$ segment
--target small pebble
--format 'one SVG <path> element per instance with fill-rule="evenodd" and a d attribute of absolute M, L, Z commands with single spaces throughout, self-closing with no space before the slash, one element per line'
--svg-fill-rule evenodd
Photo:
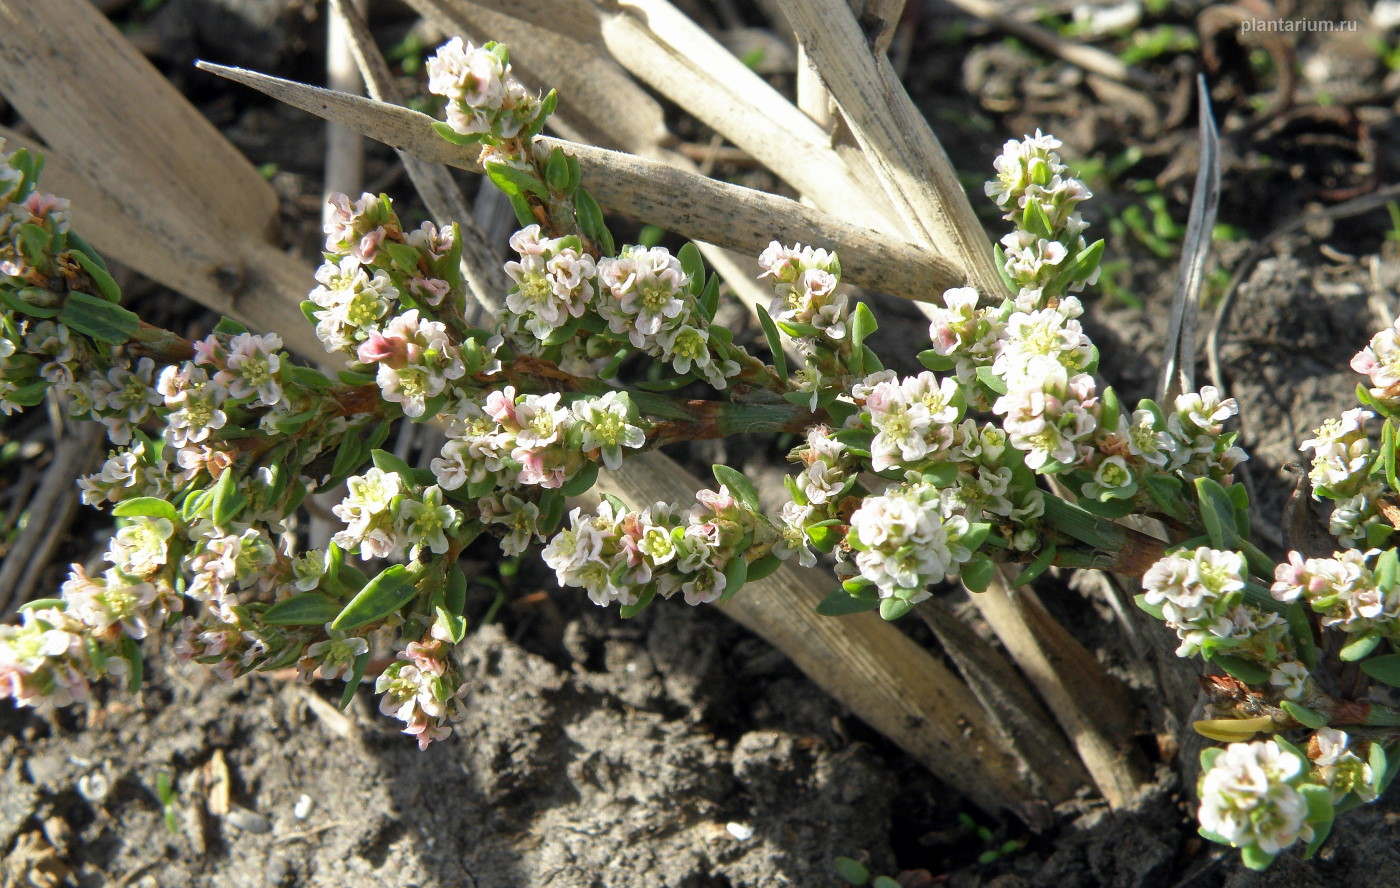
<path fill-rule="evenodd" d="M 248 832 L 260 834 L 268 833 L 271 829 L 271 825 L 267 818 L 246 809 L 234 807 L 224 816 L 224 820 L 237 829 Z"/>
<path fill-rule="evenodd" d="M 78 792 L 85 800 L 98 805 L 107 797 L 111 790 L 111 783 L 106 774 L 100 771 L 94 771 L 79 778 L 77 785 Z"/>
<path fill-rule="evenodd" d="M 755 830 L 751 825 L 737 822 L 728 822 L 725 827 L 729 834 L 739 841 L 748 841 L 754 834 Z"/>
<path fill-rule="evenodd" d="M 308 817 L 314 804 L 312 798 L 307 794 L 302 794 L 295 804 L 293 811 L 294 816 L 299 820 L 303 820 Z"/>

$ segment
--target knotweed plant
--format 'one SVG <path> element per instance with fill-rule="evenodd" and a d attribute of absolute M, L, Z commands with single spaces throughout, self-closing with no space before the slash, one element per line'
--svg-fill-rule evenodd
<path fill-rule="evenodd" d="M 1102 568 L 1142 579 L 1140 604 L 1179 636 L 1179 651 L 1221 668 L 1202 733 L 1230 744 L 1205 754 L 1199 819 L 1206 837 L 1236 846 L 1255 868 L 1300 841 L 1316 849 L 1336 812 L 1376 798 L 1394 774 L 1397 711 L 1334 688 L 1343 662 L 1384 684 L 1400 684 L 1400 656 L 1383 652 L 1400 636 L 1400 555 L 1394 547 L 1400 326 L 1377 335 L 1352 364 L 1372 380 L 1362 404 L 1309 439 L 1315 495 L 1333 500 L 1334 553 L 1291 553 L 1277 564 L 1250 541 L 1247 494 L 1231 473 L 1245 456 L 1225 427 L 1237 404 L 1213 388 L 1129 406 L 1096 379 L 1098 353 L 1081 326 L 1081 292 L 1097 280 L 1103 241 L 1089 242 L 1079 205 L 1091 196 L 1043 134 L 1007 142 L 986 190 L 1012 228 L 996 248 L 1005 290 L 951 289 L 938 295 L 919 374 L 889 371 L 867 343 L 877 324 L 869 308 L 842 289 L 839 257 L 821 247 L 771 243 L 758 260 L 773 297 L 758 313 L 765 339 L 752 353 L 715 321 L 721 290 L 695 249 L 616 245 L 573 157 L 536 141 L 555 99 L 530 93 L 513 76 L 505 47 L 451 41 L 428 63 L 429 89 L 447 99 L 443 138 L 473 147 L 518 214 L 502 315 L 486 327 L 471 321 L 456 224 L 405 229 L 387 196 L 335 197 L 316 285 L 302 307 L 335 371 L 294 362 L 275 333 L 255 333 L 228 319 L 194 342 L 147 324 L 126 308 L 104 262 L 71 227 L 66 202 L 38 190 L 41 160 L 21 149 L 0 161 L 0 409 L 7 415 L 52 398 L 73 418 L 103 423 L 113 448 L 101 469 L 79 481 L 85 503 L 109 510 L 118 523 L 99 570 L 74 565 L 59 597 L 28 603 L 18 625 L 0 627 L 0 695 L 45 711 L 84 700 L 97 680 L 142 681 L 141 639 L 160 629 L 173 633 L 176 656 L 208 665 L 225 678 L 295 666 L 301 679 L 342 679 L 348 703 L 378 647 L 395 654 L 373 680 L 382 710 L 425 746 L 448 735 L 463 713 L 466 685 L 453 651 L 466 635 L 463 548 L 488 535 L 510 556 L 538 548 L 560 583 L 631 617 L 661 597 L 698 605 L 726 600 L 788 559 L 833 569 L 837 587 L 820 609 L 833 615 L 871 610 L 895 620 L 950 580 L 981 592 L 1003 566 L 1025 584 L 1052 566 Z M 786 503 L 768 511 L 745 476 L 723 465 L 690 502 L 569 501 L 634 454 L 673 443 L 742 433 L 796 434 Z M 427 467 L 412 467 L 379 447 L 397 422 L 438 422 L 447 440 Z M 297 514 L 310 491 L 338 493 L 338 529 L 326 548 L 308 548 Z M 1124 517 L 1155 521 L 1166 541 L 1127 528 Z"/>

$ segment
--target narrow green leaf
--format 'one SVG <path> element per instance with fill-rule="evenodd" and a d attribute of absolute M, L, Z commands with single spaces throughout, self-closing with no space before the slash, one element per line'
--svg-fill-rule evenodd
<path fill-rule="evenodd" d="M 1378 646 L 1381 640 L 1380 635 L 1368 634 L 1354 640 L 1347 644 L 1339 651 L 1338 656 L 1341 661 L 1352 662 L 1364 659 Z"/>
<path fill-rule="evenodd" d="M 1309 708 L 1285 699 L 1280 702 L 1280 707 L 1301 724 L 1315 730 L 1326 726 L 1327 720 L 1323 715 Z"/>
<path fill-rule="evenodd" d="M 984 592 L 991 583 L 995 576 L 996 564 L 983 554 L 976 554 L 968 562 L 961 566 L 960 574 L 963 583 L 969 591 L 976 593 Z"/>
<path fill-rule="evenodd" d="M 556 146 L 550 153 L 545 162 L 545 182 L 551 192 L 567 197 L 569 192 L 571 179 L 569 163 L 562 149 Z"/>
<path fill-rule="evenodd" d="M 880 616 L 887 621 L 892 621 L 904 616 L 915 606 L 907 600 L 893 598 L 881 599 L 879 607 Z"/>
<path fill-rule="evenodd" d="M 598 246 L 601 253 L 606 256 L 613 256 L 616 251 L 613 238 L 605 223 L 602 211 L 596 200 L 585 190 L 580 188 L 575 194 L 574 199 L 576 217 L 581 231 Z"/>
<path fill-rule="evenodd" d="M 323 594 L 316 592 L 304 592 L 278 602 L 270 607 L 262 616 L 263 623 L 278 626 L 320 626 L 333 620 L 342 610 L 341 605 Z"/>
<path fill-rule="evenodd" d="M 1257 664 L 1241 658 L 1229 655 L 1216 655 L 1210 661 L 1235 678 L 1247 684 L 1261 684 L 1267 682 L 1270 674 L 1268 670 Z"/>
<path fill-rule="evenodd" d="M 638 593 L 638 599 L 634 604 L 620 606 L 619 615 L 624 619 L 631 619 L 647 608 L 655 598 L 655 585 L 650 583 Z"/>
<path fill-rule="evenodd" d="M 720 464 L 714 464 L 711 469 L 718 483 L 728 488 L 730 493 L 748 508 L 756 512 L 761 510 L 758 492 L 749 479 L 731 467 Z"/>
<path fill-rule="evenodd" d="M 838 589 L 827 596 L 818 605 L 816 609 L 817 613 L 824 616 L 840 616 L 876 610 L 880 607 L 880 599 L 874 597 L 866 598 L 857 597 L 842 589 Z"/>
<path fill-rule="evenodd" d="M 340 612 L 332 623 L 332 628 L 343 631 L 353 630 L 385 618 L 399 610 L 419 593 L 406 567 L 402 565 L 392 565 L 383 571 L 366 585 Z"/>
<path fill-rule="evenodd" d="M 570 497 L 579 496 L 591 489 L 596 482 L 600 469 L 599 464 L 590 462 L 584 465 L 576 476 L 568 481 L 559 489 L 564 497 Z"/>
<path fill-rule="evenodd" d="M 132 312 L 106 299 L 71 290 L 67 295 L 64 305 L 57 320 L 75 331 L 102 342 L 114 344 L 125 343 L 135 335 L 140 325 L 139 317 Z"/>
<path fill-rule="evenodd" d="M 118 503 L 112 510 L 112 514 L 117 517 L 133 517 L 142 516 L 164 518 L 176 523 L 180 522 L 180 516 L 173 504 L 166 500 L 148 496 L 135 498 Z"/>
<path fill-rule="evenodd" d="M 375 449 L 370 454 L 374 466 L 384 472 L 389 473 L 394 473 L 406 478 L 412 474 L 412 469 L 407 463 L 390 452 L 380 449 Z"/>
<path fill-rule="evenodd" d="M 1007 394 L 1007 386 L 1005 381 L 993 371 L 990 366 L 981 366 L 977 368 L 977 377 L 979 381 L 990 389 L 996 394 L 1003 395 Z"/>
<path fill-rule="evenodd" d="M 1375 680 L 1394 687 L 1400 687 L 1400 654 L 1390 654 L 1363 660 L 1360 665 L 1361 670 Z"/>
<path fill-rule="evenodd" d="M 228 527 L 248 500 L 237 486 L 237 472 L 231 466 L 221 474 L 213 489 L 211 517 L 215 524 L 221 527 Z"/>
<path fill-rule="evenodd" d="M 761 305 L 756 305 L 756 310 L 760 323 L 765 335 L 767 345 L 773 357 L 774 367 L 780 382 L 786 385 L 789 377 L 786 356 L 783 350 L 779 332 L 773 320 L 765 308 Z"/>
<path fill-rule="evenodd" d="M 135 640 L 129 636 L 123 636 L 121 644 L 122 655 L 128 663 L 128 688 L 131 693 L 137 693 L 141 688 L 143 682 L 144 666 L 141 650 Z"/>
<path fill-rule="evenodd" d="M 431 125 L 435 132 L 447 141 L 460 146 L 469 146 L 479 144 L 482 139 L 482 134 L 463 135 L 453 130 L 446 122 L 436 121 Z"/>
<path fill-rule="evenodd" d="M 676 257 L 681 266 L 682 272 L 686 275 L 692 295 L 698 296 L 704 290 L 706 278 L 704 262 L 699 250 L 692 242 L 687 242 L 678 250 Z"/>
<path fill-rule="evenodd" d="M 1277 854 L 1271 854 L 1264 851 L 1256 845 L 1250 845 L 1240 849 L 1241 859 L 1246 867 L 1255 871 L 1264 871 L 1276 860 Z"/>
<path fill-rule="evenodd" d="M 749 563 L 748 570 L 747 582 L 756 582 L 765 578 L 775 572 L 782 565 L 782 560 L 775 555 L 770 554 Z"/>
<path fill-rule="evenodd" d="M 723 602 L 732 599 L 747 581 L 749 564 L 741 557 L 735 557 L 729 561 L 724 571 L 724 576 L 726 583 L 724 592 L 719 600 Z"/>
<path fill-rule="evenodd" d="M 1158 620 L 1164 621 L 1165 617 L 1161 604 L 1149 604 L 1146 600 L 1145 594 L 1140 593 L 1134 596 L 1134 602 L 1141 610 Z"/>
<path fill-rule="evenodd" d="M 117 303 L 120 298 L 120 289 L 103 264 L 81 251 L 74 251 L 70 254 L 89 277 L 104 299 L 112 303 Z M 72 236 L 70 232 L 70 241 Z"/>
<path fill-rule="evenodd" d="M 346 681 L 346 686 L 342 694 L 339 708 L 343 711 L 349 706 L 365 674 L 370 658 L 370 650 L 357 656 L 353 662 L 349 676 Z"/>

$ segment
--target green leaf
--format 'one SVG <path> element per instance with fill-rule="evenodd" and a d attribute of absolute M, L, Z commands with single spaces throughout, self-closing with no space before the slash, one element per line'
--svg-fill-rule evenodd
<path fill-rule="evenodd" d="M 230 466 L 220 476 L 213 489 L 211 518 L 215 524 L 221 527 L 227 527 L 247 502 L 246 496 L 237 488 L 237 472 Z"/>
<path fill-rule="evenodd" d="M 1240 849 L 1241 859 L 1246 867 L 1255 871 L 1262 871 L 1267 869 L 1278 855 L 1265 852 L 1256 845 L 1250 845 Z"/>
<path fill-rule="evenodd" d="M 18 609 L 19 611 L 55 608 L 62 612 L 66 610 L 68 605 L 67 601 L 61 598 L 43 598 L 29 601 L 21 605 Z"/>
<path fill-rule="evenodd" d="M 873 597 L 857 597 L 843 589 L 837 589 L 821 601 L 816 608 L 817 613 L 824 616 L 840 616 L 876 610 L 880 607 L 880 599 Z"/>
<path fill-rule="evenodd" d="M 780 381 L 786 386 L 789 376 L 786 357 L 783 349 L 779 332 L 773 320 L 765 308 L 761 305 L 756 305 L 756 310 L 760 323 L 765 335 L 767 345 L 773 357 L 774 367 Z"/>
<path fill-rule="evenodd" d="M 1161 604 L 1149 604 L 1146 600 L 1145 594 L 1140 593 L 1134 596 L 1134 602 L 1139 608 L 1157 620 L 1162 621 L 1166 620 L 1164 614 Z"/>
<path fill-rule="evenodd" d="M 332 463 L 331 474 L 333 479 L 345 477 L 362 465 L 366 457 L 368 448 L 365 441 L 360 437 L 356 430 L 348 430 L 343 434 Z"/>
<path fill-rule="evenodd" d="M 366 652 L 357 656 L 353 662 L 349 676 L 346 681 L 346 686 L 343 692 L 339 707 L 343 711 L 349 706 L 365 674 L 370 658 L 370 651 L 366 649 Z"/>
<path fill-rule="evenodd" d="M 719 291 L 719 277 L 711 275 L 698 299 L 699 307 L 702 314 L 707 323 L 713 321 L 718 309 Z"/>
<path fill-rule="evenodd" d="M 647 608 L 655 598 L 655 585 L 650 583 L 638 593 L 638 599 L 634 604 L 620 606 L 619 615 L 624 619 L 631 619 Z"/>
<path fill-rule="evenodd" d="M 870 879 L 870 872 L 863 864 L 849 857 L 837 857 L 833 862 L 833 867 L 840 878 L 852 885 L 865 885 Z"/>
<path fill-rule="evenodd" d="M 1072 282 L 1079 282 L 1086 281 L 1100 264 L 1105 245 L 1104 240 L 1100 239 L 1079 252 L 1057 275 L 1059 279 Z"/>
<path fill-rule="evenodd" d="M 871 888 L 901 888 L 898 882 L 888 876 L 881 875 L 874 878 L 871 883 Z"/>
<path fill-rule="evenodd" d="M 1323 715 L 1309 708 L 1285 699 L 1280 702 L 1280 707 L 1302 725 L 1315 730 L 1327 726 L 1327 720 Z"/>
<path fill-rule="evenodd" d="M 1390 654 L 1363 660 L 1360 665 L 1361 670 L 1375 680 L 1394 687 L 1400 687 L 1400 654 Z"/>
<path fill-rule="evenodd" d="M 703 259 L 699 250 L 692 242 L 687 242 L 678 250 L 676 257 L 681 266 L 682 272 L 686 275 L 692 295 L 699 296 L 705 286 L 706 277 Z"/>
<path fill-rule="evenodd" d="M 878 323 L 866 303 L 858 302 L 854 311 L 851 326 L 851 372 L 858 375 L 865 372 L 863 350 L 865 339 L 877 329 Z"/>
<path fill-rule="evenodd" d="M 880 616 L 887 621 L 892 621 L 904 616 L 913 609 L 914 605 L 906 600 L 895 598 L 886 598 L 881 600 L 879 606 Z"/>
<path fill-rule="evenodd" d="M 140 320 L 136 314 L 106 299 L 71 290 L 67 295 L 64 305 L 58 316 L 58 321 L 75 331 L 101 342 L 116 344 L 125 343 L 133 337 L 139 328 Z"/>
<path fill-rule="evenodd" d="M 118 302 L 120 298 L 120 289 L 100 259 L 96 259 L 81 251 L 74 251 L 69 254 L 89 276 L 103 298 L 112 303 Z M 71 241 L 74 236 L 70 233 L 69 237 Z"/>
<path fill-rule="evenodd" d="M 337 377 L 342 384 L 349 386 L 364 386 L 376 384 L 376 375 L 344 370 L 338 372 Z"/>
<path fill-rule="evenodd" d="M 1270 674 L 1268 670 L 1250 661 L 1234 656 L 1221 654 L 1215 656 L 1210 660 L 1233 677 L 1247 684 L 1261 684 L 1267 682 Z"/>
<path fill-rule="evenodd" d="M 969 591 L 976 593 L 985 591 L 991 583 L 995 576 L 996 566 L 992 560 L 981 554 L 975 554 L 968 562 L 962 565 L 960 573 L 962 581 Z"/>
<path fill-rule="evenodd" d="M 459 146 L 469 146 L 479 144 L 482 140 L 482 134 L 474 134 L 466 135 L 458 133 L 446 122 L 436 121 L 431 126 L 439 136 L 452 143 Z"/>
<path fill-rule="evenodd" d="M 1222 550 L 1233 548 L 1232 544 L 1235 525 L 1234 518 L 1234 505 L 1225 489 L 1217 482 L 1209 478 L 1196 478 L 1195 486 L 1202 521 L 1213 548 Z"/>
<path fill-rule="evenodd" d="M 928 349 L 918 353 L 917 358 L 923 366 L 936 372 L 944 372 L 952 369 L 956 364 L 956 359 L 952 356 L 939 354 L 935 349 Z"/>
<path fill-rule="evenodd" d="M 1025 209 L 1022 215 L 1022 227 L 1027 231 L 1042 239 L 1053 239 L 1054 230 L 1050 221 L 1037 201 L 1032 200 L 1027 202 Z"/>
<path fill-rule="evenodd" d="M 263 623 L 278 626 L 320 626 L 333 620 L 341 611 L 341 605 L 323 594 L 316 592 L 305 592 L 290 597 L 271 606 L 262 616 Z"/>
<path fill-rule="evenodd" d="M 567 197 L 570 189 L 571 178 L 569 163 L 562 149 L 556 146 L 545 160 L 545 183 L 551 192 Z"/>
<path fill-rule="evenodd" d="M 1038 577 L 1053 563 L 1057 550 L 1053 542 L 1047 542 L 1030 562 L 1011 585 L 1024 585 Z"/>
<path fill-rule="evenodd" d="M 749 563 L 747 581 L 751 583 L 764 579 L 780 568 L 783 560 L 770 553 Z"/>
<path fill-rule="evenodd" d="M 406 478 L 412 474 L 412 469 L 407 463 L 390 452 L 375 448 L 370 454 L 374 466 L 386 473 L 394 473 Z"/>
<path fill-rule="evenodd" d="M 223 315 L 214 327 L 213 332 L 217 334 L 221 334 L 232 337 L 236 335 L 245 334 L 249 332 L 246 326 L 234 319 Z"/>
<path fill-rule="evenodd" d="M 602 255 L 611 256 L 616 252 L 613 238 L 605 223 L 602 211 L 596 200 L 585 190 L 580 188 L 575 194 L 574 199 L 575 211 L 580 230 L 597 245 Z"/>
<path fill-rule="evenodd" d="M 135 498 L 118 503 L 112 510 L 112 514 L 117 517 L 132 517 L 143 516 L 168 519 L 173 523 L 178 523 L 180 519 L 179 511 L 169 501 L 155 497 L 148 496 Z"/>
<path fill-rule="evenodd" d="M 758 492 L 748 478 L 732 468 L 721 464 L 716 464 L 712 466 L 713 474 L 719 484 L 728 488 L 729 492 L 743 504 L 750 509 L 757 512 L 761 509 Z"/>
<path fill-rule="evenodd" d="M 977 377 L 980 382 L 997 394 L 1004 395 L 1007 393 L 1007 386 L 1005 381 L 993 371 L 990 366 L 981 366 L 977 368 Z"/>
<path fill-rule="evenodd" d="M 741 557 L 735 557 L 729 561 L 724 570 L 725 588 L 719 602 L 729 601 L 740 590 L 747 581 L 749 564 Z"/>
<path fill-rule="evenodd" d="M 383 571 L 366 585 L 340 612 L 332 623 L 332 628 L 343 631 L 353 630 L 385 618 L 399 610 L 417 595 L 418 591 L 406 567 L 402 565 L 392 565 Z"/>
<path fill-rule="evenodd" d="M 128 689 L 133 694 L 139 691 L 143 683 L 144 665 L 141 651 L 139 646 L 134 639 L 129 636 L 123 636 L 121 643 L 122 656 L 128 663 Z"/>
<path fill-rule="evenodd" d="M 1305 609 L 1301 601 L 1295 601 L 1285 608 L 1283 615 L 1289 626 L 1290 633 L 1295 643 L 1299 659 L 1310 669 L 1316 668 L 1316 644 L 1312 626 Z"/>
<path fill-rule="evenodd" d="M 575 477 L 564 483 L 560 489 L 561 494 L 565 497 L 579 496 L 591 489 L 596 482 L 600 470 L 598 464 L 590 462 L 584 465 L 580 471 Z"/>
<path fill-rule="evenodd" d="M 1381 636 L 1373 634 L 1368 634 L 1360 637 L 1342 647 L 1338 654 L 1339 659 L 1346 662 L 1353 662 L 1367 657 L 1380 644 Z"/>

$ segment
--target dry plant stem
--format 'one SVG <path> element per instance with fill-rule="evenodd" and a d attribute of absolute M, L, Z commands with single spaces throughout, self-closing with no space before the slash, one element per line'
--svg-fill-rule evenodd
<path fill-rule="evenodd" d="M 10 618 L 19 606 L 32 598 L 35 587 L 77 512 L 79 500 L 73 480 L 94 468 L 106 430 L 97 422 L 65 425 L 65 433 L 54 442 L 54 457 L 26 508 L 26 523 L 0 565 L 0 618 Z"/>
<path fill-rule="evenodd" d="M 359 134 L 333 123 L 327 123 L 327 143 L 323 193 L 322 222 L 327 222 L 334 211 L 327 201 L 330 195 L 336 192 L 357 195 L 362 189 L 364 166 L 363 139 Z M 348 26 L 340 4 L 333 4 L 327 17 L 327 84 L 330 88 L 349 93 L 360 93 L 365 86 L 350 52 Z M 348 5 L 353 12 L 362 14 L 367 0 L 352 0 Z"/>
<path fill-rule="evenodd" d="M 305 284 L 305 267 L 267 241 L 276 224 L 277 196 L 249 162 L 151 66 L 87 0 L 0 0 L 0 92 L 43 136 L 49 148 L 16 138 L 11 147 L 39 147 L 51 158 L 72 157 L 73 163 L 49 163 L 44 186 L 73 200 L 74 223 L 98 250 L 121 258 L 126 265 L 239 320 L 282 332 L 290 348 L 315 357 L 324 353 L 298 308 L 280 295 Z M 140 113 L 131 113 L 135 96 L 140 98 Z"/>
<path fill-rule="evenodd" d="M 503 295 L 509 290 L 510 281 L 490 243 L 449 172 L 442 165 L 424 161 L 401 149 L 398 154 L 416 189 L 427 205 L 430 213 L 442 223 L 456 221 L 463 232 L 462 270 L 475 301 L 487 312 L 498 312 L 503 304 Z M 345 25 L 345 36 L 369 94 L 375 100 L 398 105 L 405 102 L 385 61 L 376 48 L 363 17 L 342 0 L 332 0 L 332 8 L 339 10 Z"/>
<path fill-rule="evenodd" d="M 604 206 L 673 231 L 689 238 L 756 255 L 770 241 L 803 242 L 840 252 L 844 280 L 910 299 L 933 299 L 946 288 L 960 285 L 966 280 L 959 267 L 937 253 L 849 223 L 784 198 L 682 172 L 656 161 L 547 137 L 540 142 L 545 151 L 557 146 L 577 156 L 583 169 L 582 185 Z M 481 173 L 472 151 L 446 143 L 432 128 L 433 119 L 412 110 L 243 70 L 201 62 L 201 68 L 244 84 L 325 119 L 333 119 L 371 137 L 426 160 Z"/>
<path fill-rule="evenodd" d="M 980 636 L 941 600 L 936 597 L 921 603 L 915 611 L 934 634 L 973 692 L 1025 764 L 1026 777 L 1039 787 L 1046 798 L 1070 798 L 1090 782 L 1081 762 L 1023 677 L 1001 652 Z"/>
<path fill-rule="evenodd" d="M 434 10 L 461 29 L 473 20 L 471 12 L 486 7 L 591 46 L 611 57 L 638 78 L 753 155 L 801 193 L 821 188 L 840 195 L 843 217 L 865 227 L 889 229 L 890 213 L 885 203 L 862 189 L 841 160 L 829 152 L 827 134 L 696 24 L 664 0 L 635 0 L 618 3 L 593 3 L 584 0 L 412 0 L 419 11 Z"/>
<path fill-rule="evenodd" d="M 814 609 L 833 582 L 828 573 L 787 564 L 768 578 L 746 587 L 742 593 L 719 608 L 787 654 L 811 679 L 984 810 L 1035 802 L 1036 796 L 1019 776 L 1018 761 L 1002 744 L 996 726 L 965 684 L 895 627 L 871 612 L 835 619 L 818 616 Z M 661 499 L 686 503 L 703 484 L 662 454 L 650 453 L 626 461 L 623 472 L 601 474 L 596 494 L 610 493 L 634 505 Z M 1051 803 L 1064 799 L 1046 795 Z"/>
<path fill-rule="evenodd" d="M 923 240 L 945 255 L 954 256 L 966 271 L 971 285 L 988 295 L 1005 292 L 988 241 L 937 139 L 884 58 L 871 54 L 860 28 L 842 0 L 787 0 L 783 6 L 800 42 L 804 43 L 889 195 L 921 233 Z M 994 582 L 984 593 L 971 597 L 1061 723 L 1103 796 L 1115 807 L 1128 801 L 1148 773 L 1130 754 L 1133 718 L 1124 691 L 1106 691 L 1093 701 L 1079 691 L 1087 687 L 1111 688 L 1116 683 L 1088 652 L 1025 595 L 1019 595 L 1003 582 Z"/>
<path fill-rule="evenodd" d="M 1145 72 L 1130 66 L 1108 53 L 1093 47 L 1067 40 L 1039 25 L 1022 21 L 1003 13 L 1001 5 L 995 0 L 948 0 L 951 4 L 999 29 L 1019 38 L 1049 54 L 1093 73 L 1140 88 L 1148 89 L 1156 86 L 1156 80 Z"/>

